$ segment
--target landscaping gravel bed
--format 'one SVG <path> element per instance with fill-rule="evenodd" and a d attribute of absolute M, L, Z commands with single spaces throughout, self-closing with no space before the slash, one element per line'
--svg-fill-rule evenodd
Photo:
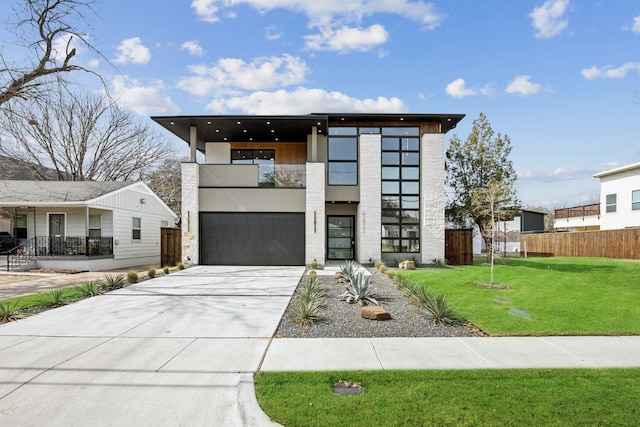
<path fill-rule="evenodd" d="M 366 269 L 373 275 L 372 286 L 377 288 L 377 299 L 381 306 L 391 314 L 391 320 L 379 321 L 362 318 L 360 313 L 362 306 L 341 301 L 339 295 L 344 292 L 344 285 L 338 284 L 334 276 L 317 276 L 322 283 L 325 293 L 325 305 L 321 312 L 321 319 L 307 326 L 303 326 L 294 322 L 295 314 L 293 308 L 296 300 L 297 290 L 284 314 L 275 336 L 285 338 L 362 338 L 385 337 L 450 337 L 483 336 L 483 333 L 471 325 L 437 325 L 421 316 L 417 308 L 410 304 L 410 300 L 402 294 L 393 281 L 385 275 L 371 267 Z M 306 273 L 302 278 L 299 285 L 308 279 Z"/>

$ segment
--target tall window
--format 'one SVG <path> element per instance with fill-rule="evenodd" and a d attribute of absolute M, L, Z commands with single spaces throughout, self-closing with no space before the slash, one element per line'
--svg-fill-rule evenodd
<path fill-rule="evenodd" d="M 18 239 L 27 239 L 28 234 L 27 231 L 27 215 L 17 215 L 15 218 L 15 237 Z"/>
<path fill-rule="evenodd" d="M 135 216 L 132 220 L 132 239 L 135 240 L 141 240 L 141 218 Z"/>
<path fill-rule="evenodd" d="M 640 190 L 635 190 L 633 191 L 632 192 L 632 210 L 640 210 Z"/>
<path fill-rule="evenodd" d="M 328 147 L 328 185 L 342 185 L 351 186 L 358 185 L 358 129 L 355 127 L 334 127 L 329 128 Z"/>
<path fill-rule="evenodd" d="M 237 150 L 232 150 L 231 164 L 251 164 L 258 165 L 259 180 L 258 183 L 260 187 L 275 187 L 275 149 L 241 149 Z"/>
<path fill-rule="evenodd" d="M 416 253 L 420 251 L 420 144 L 418 127 L 401 128 L 382 128 L 382 238 L 381 251 L 388 253 Z"/>
<path fill-rule="evenodd" d="M 617 211 L 617 194 L 608 194 L 610 195 L 606 195 L 606 213 L 613 213 Z"/>
<path fill-rule="evenodd" d="M 101 238 L 101 215 L 89 215 L 89 228 L 88 226 L 89 232 L 89 238 Z"/>

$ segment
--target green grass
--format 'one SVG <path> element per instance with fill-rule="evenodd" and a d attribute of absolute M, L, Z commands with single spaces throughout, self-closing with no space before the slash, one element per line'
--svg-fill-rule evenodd
<path fill-rule="evenodd" d="M 503 290 L 481 288 L 476 285 L 488 282 L 490 275 L 489 266 L 483 263 L 472 266 L 397 272 L 399 277 L 427 287 L 435 293 L 447 295 L 454 304 L 458 314 L 490 335 L 496 336 L 511 335 L 640 335 L 640 261 L 593 258 L 519 258 L 496 261 L 494 283 L 509 285 L 510 289 Z M 513 315 L 509 309 L 518 309 L 530 314 L 530 318 Z"/>
<path fill-rule="evenodd" d="M 65 300 L 74 300 L 82 297 L 81 292 L 74 286 L 72 287 L 68 287 L 44 291 L 42 293 L 17 297 L 1 300 L 0 304 L 15 306 L 14 309 L 21 310 L 38 306 L 49 306 L 51 301 L 48 296 L 49 293 L 53 291 L 62 290 L 62 298 Z"/>
<path fill-rule="evenodd" d="M 501 425 L 526 426 L 578 426 L 591 425 L 606 426 L 637 425 L 640 415 L 640 369 L 600 369 L 586 370 L 572 369 L 568 370 L 466 370 L 456 371 L 384 371 L 260 373 L 256 376 L 256 391 L 260 405 L 271 418 L 287 427 L 305 426 L 367 426 L 379 425 L 392 426 L 492 426 Z M 358 396 L 341 396 L 332 392 L 332 385 L 342 380 L 354 381 L 363 385 L 364 393 Z"/>

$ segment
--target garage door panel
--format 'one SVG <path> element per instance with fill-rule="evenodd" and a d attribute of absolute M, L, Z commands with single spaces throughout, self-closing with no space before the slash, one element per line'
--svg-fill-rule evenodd
<path fill-rule="evenodd" d="M 212 213 L 206 212 L 200 214 L 200 263 L 206 265 L 304 265 L 304 214 L 298 213 Z"/>

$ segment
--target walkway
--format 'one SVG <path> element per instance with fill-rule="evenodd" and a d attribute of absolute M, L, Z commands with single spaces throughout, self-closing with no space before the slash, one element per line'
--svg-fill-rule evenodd
<path fill-rule="evenodd" d="M 159 425 L 238 426 L 271 424 L 256 404 L 252 376 L 258 367 L 304 269 L 300 267 L 208 267 L 202 266 L 177 272 L 15 322 L 0 326 L 0 425 L 46 426 L 134 426 Z"/>

